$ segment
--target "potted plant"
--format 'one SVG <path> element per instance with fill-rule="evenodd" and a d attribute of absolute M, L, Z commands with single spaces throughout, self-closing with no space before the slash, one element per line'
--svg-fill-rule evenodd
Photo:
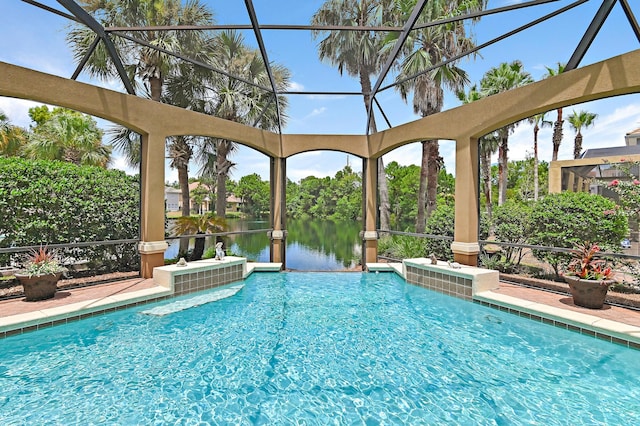
<path fill-rule="evenodd" d="M 48 299 L 54 297 L 57 290 L 57 283 L 65 269 L 61 264 L 55 252 L 41 246 L 39 250 L 35 250 L 27 257 L 23 267 L 15 276 L 23 286 L 24 292 L 26 297 L 25 301 L 35 301 Z"/>
<path fill-rule="evenodd" d="M 597 244 L 586 242 L 587 243 L 577 245 L 575 249 L 571 251 L 572 257 L 564 277 L 569 286 L 575 305 L 593 309 L 602 309 L 609 286 L 614 283 L 612 269 L 606 260 L 598 257 L 598 254 L 601 250 Z"/>

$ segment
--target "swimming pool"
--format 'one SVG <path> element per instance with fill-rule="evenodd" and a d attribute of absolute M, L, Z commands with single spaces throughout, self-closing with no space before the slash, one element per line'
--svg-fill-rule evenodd
<path fill-rule="evenodd" d="M 0 425 L 67 424 L 368 424 L 640 424 L 640 376 L 638 351 L 519 317 L 410 285 L 393 273 L 253 273 L 235 295 L 211 303 L 162 316 L 145 315 L 141 312 L 173 301 L 139 307 L 0 340 Z"/>

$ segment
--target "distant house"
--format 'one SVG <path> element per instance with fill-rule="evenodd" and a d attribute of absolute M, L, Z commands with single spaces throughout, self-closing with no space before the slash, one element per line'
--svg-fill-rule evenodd
<path fill-rule="evenodd" d="M 627 175 L 616 166 L 619 162 L 640 162 L 640 129 L 625 134 L 625 145 L 585 150 L 578 159 L 551 161 L 549 175 L 549 193 L 565 191 L 580 191 L 596 193 L 614 198 L 614 194 L 598 183 L 611 181 L 615 179 L 628 179 Z M 635 176 L 639 171 L 636 166 L 632 171 Z"/>
<path fill-rule="evenodd" d="M 231 194 L 227 199 L 227 203 L 226 207 L 227 211 L 240 212 L 242 208 L 243 204 L 243 203 L 242 199 L 235 196 L 235 195 Z"/>
<path fill-rule="evenodd" d="M 198 182 L 189 183 L 190 203 L 190 209 L 192 213 L 204 213 L 213 210 L 214 206 L 210 196 L 210 191 L 208 186 Z M 165 186 L 165 210 L 168 212 L 180 211 L 182 208 L 182 191 L 178 188 Z M 227 211 L 241 212 L 242 207 L 242 199 L 241 199 L 232 194 L 227 199 Z M 203 196 L 200 201 L 197 194 L 199 190 Z"/>
<path fill-rule="evenodd" d="M 178 211 L 181 209 L 181 190 L 171 187 L 165 186 L 165 211 L 169 212 Z"/>
<path fill-rule="evenodd" d="M 211 207 L 211 198 L 209 194 L 211 193 L 210 187 L 206 185 L 199 182 L 193 182 L 189 184 L 190 202 L 190 209 L 192 212 L 201 214 L 212 210 Z"/>
<path fill-rule="evenodd" d="M 640 145 L 638 142 L 639 142 L 640 138 L 640 128 L 630 132 L 625 135 L 625 141 L 627 146 L 638 145 Z"/>

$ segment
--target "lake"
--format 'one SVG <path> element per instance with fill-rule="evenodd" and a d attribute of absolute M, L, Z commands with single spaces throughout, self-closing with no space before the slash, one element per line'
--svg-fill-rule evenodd
<path fill-rule="evenodd" d="M 362 245 L 359 235 L 362 225 L 359 221 L 345 222 L 335 222 L 328 220 L 297 220 L 287 219 L 287 226 L 288 235 L 286 241 L 286 265 L 288 269 L 308 271 L 331 271 L 342 270 L 354 267 L 360 263 L 362 254 Z M 250 261 L 263 262 L 269 262 L 269 238 L 265 232 L 253 234 L 224 236 L 224 244 L 227 254 L 245 257 Z M 228 219 L 228 231 L 243 231 L 269 228 L 268 221 L 237 219 Z M 178 251 L 179 240 L 171 240 L 169 248 L 165 253 L 165 258 L 176 258 Z M 208 237 L 206 247 L 213 245 L 213 237 Z"/>

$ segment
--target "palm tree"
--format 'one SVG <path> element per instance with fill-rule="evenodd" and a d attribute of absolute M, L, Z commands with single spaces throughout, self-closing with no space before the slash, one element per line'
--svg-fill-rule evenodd
<path fill-rule="evenodd" d="M 263 60 L 258 51 L 247 47 L 241 34 L 235 31 L 222 31 L 213 41 L 213 49 L 212 62 L 215 68 L 225 70 L 228 74 L 240 77 L 255 84 L 251 85 L 238 79 L 223 75 L 211 76 L 205 83 L 207 87 L 203 108 L 203 112 L 228 120 L 250 125 L 256 125 L 262 129 L 276 130 L 286 122 L 286 109 L 289 103 L 284 96 L 278 95 L 279 119 L 272 93 L 263 90 L 256 86 L 266 87 L 270 85 L 269 77 Z M 206 139 L 198 156 L 199 162 L 203 167 L 201 174 L 216 176 L 216 212 L 219 217 L 225 217 L 226 203 L 226 181 L 233 164 L 228 158 L 238 147 L 233 141 L 221 139 Z M 290 83 L 290 72 L 283 66 L 276 64 L 270 64 L 277 92 L 286 90 Z M 208 165 L 214 165 L 214 170 L 207 170 Z M 215 164 L 210 160 L 215 159 Z"/>
<path fill-rule="evenodd" d="M 27 140 L 26 132 L 20 127 L 12 125 L 9 120 L 7 115 L 5 115 L 0 109 L 0 156 L 18 156 Z"/>
<path fill-rule="evenodd" d="M 518 60 L 508 63 L 502 63 L 498 67 L 494 67 L 485 73 L 481 81 L 481 87 L 483 94 L 488 96 L 520 87 L 533 82 L 531 75 L 525 71 L 522 63 Z M 507 179 L 508 155 L 508 139 L 509 135 L 518 123 L 514 123 L 497 130 L 499 139 L 499 153 L 498 160 L 499 178 L 498 183 L 499 191 L 498 204 L 501 205 L 506 201 Z"/>
<path fill-rule="evenodd" d="M 539 184 L 538 171 L 539 167 L 538 144 L 538 134 L 540 129 L 546 127 L 551 127 L 553 123 L 545 119 L 546 113 L 542 113 L 529 118 L 528 122 L 534 125 L 533 131 L 534 133 L 534 200 L 538 201 L 539 189 Z"/>
<path fill-rule="evenodd" d="M 102 132 L 93 118 L 85 114 L 62 108 L 56 108 L 49 118 L 36 126 L 23 150 L 26 157 L 44 159 L 65 161 L 80 165 L 91 165 L 105 168 L 109 164 L 111 157 L 111 147 L 106 145 L 102 144 Z"/>
<path fill-rule="evenodd" d="M 574 144 L 574 159 L 579 159 L 582 149 L 582 142 L 583 138 L 581 132 L 583 128 L 587 128 L 593 125 L 594 122 L 597 117 L 597 114 L 588 112 L 583 110 L 576 112 L 575 109 L 568 118 L 569 123 L 576 133 Z"/>
<path fill-rule="evenodd" d="M 81 4 L 85 10 L 97 17 L 103 27 L 130 27 L 188 25 L 212 25 L 214 15 L 198 0 L 191 0 L 184 4 L 179 0 L 132 1 L 128 0 L 81 0 Z M 165 79 L 170 75 L 178 63 L 175 57 L 135 42 L 123 37 L 115 37 L 113 42 L 125 67 L 131 78 L 141 78 L 152 100 L 160 102 Z M 207 59 L 199 55 L 210 37 L 206 31 L 119 31 L 127 36 L 139 39 L 154 46 L 171 51 L 179 51 L 183 54 L 190 55 L 195 59 Z M 116 76 L 116 70 L 103 44 L 99 43 L 89 57 L 85 67 L 92 76 L 105 79 Z M 66 38 L 73 51 L 76 61 L 80 62 L 89 51 L 95 38 L 95 33 L 83 25 L 75 23 Z"/>
<path fill-rule="evenodd" d="M 557 117 L 553 129 L 553 135 L 552 140 L 553 146 L 552 161 L 557 161 L 559 149 L 563 136 L 563 109 L 558 107 L 557 112 Z M 545 78 L 558 75 L 565 71 L 565 65 L 559 62 L 556 64 L 556 68 L 544 67 L 548 70 Z"/>
<path fill-rule="evenodd" d="M 498 150 L 499 142 L 497 131 L 480 137 L 479 144 L 479 151 L 481 174 L 483 185 L 483 191 L 485 198 L 485 205 L 489 220 L 492 218 L 492 195 L 491 172 L 491 156 Z M 476 84 L 470 88 L 469 93 L 459 92 L 457 94 L 458 98 L 465 104 L 481 99 L 484 94 L 478 90 Z"/>
<path fill-rule="evenodd" d="M 104 27 L 166 26 L 171 25 L 210 25 L 214 23 L 213 13 L 197 0 L 191 0 L 185 4 L 178 0 L 133 1 L 127 0 L 82 0 L 82 5 L 88 12 L 93 13 Z M 135 82 L 141 80 L 150 98 L 157 102 L 175 101 L 177 97 L 163 95 L 166 80 L 176 73 L 181 63 L 172 56 L 122 37 L 116 37 L 113 41 L 131 79 Z M 169 51 L 176 51 L 203 62 L 208 62 L 211 34 L 206 31 L 121 31 L 125 35 Z M 188 163 L 186 141 L 182 139 L 172 139 L 168 153 L 181 156 L 172 160 L 172 166 L 177 167 L 183 202 L 182 216 L 189 216 Z M 117 128 L 110 131 L 114 146 L 124 152 L 131 165 L 140 163 L 140 138 L 127 129 Z M 103 44 L 99 43 L 89 57 L 85 67 L 92 76 L 108 79 L 118 74 Z M 76 61 L 81 62 L 91 48 L 95 35 L 89 28 L 76 23 L 66 37 L 73 51 Z"/>
<path fill-rule="evenodd" d="M 348 75 L 359 78 L 366 112 L 370 115 L 369 110 L 372 90 L 371 77 L 380 71 L 384 63 L 382 49 L 385 43 L 385 34 L 381 32 L 347 31 L 324 31 L 318 30 L 313 32 L 313 38 L 324 37 L 319 44 L 319 58 L 337 67 L 341 75 L 345 70 Z M 393 0 L 327 0 L 312 17 L 312 25 L 376 26 L 391 21 L 391 16 Z M 382 156 L 378 160 L 378 185 L 380 201 L 380 229 L 385 230 L 390 230 L 390 208 L 386 176 Z M 378 130 L 372 113 L 372 118 L 369 129 L 373 134 Z"/>
<path fill-rule="evenodd" d="M 493 132 L 481 137 L 479 141 L 479 153 L 481 165 L 481 173 L 483 181 L 483 187 L 485 198 L 485 205 L 489 221 L 491 220 L 493 211 L 492 186 L 491 163 L 491 158 L 498 150 L 500 141 L 498 132 Z"/>
<path fill-rule="evenodd" d="M 208 213 L 197 216 L 182 216 L 176 219 L 173 232 L 176 236 L 201 234 L 225 231 L 226 225 L 224 219 L 217 217 L 214 214 Z M 205 237 L 196 237 L 194 249 L 190 258 L 190 260 L 200 260 L 204 251 L 205 241 Z"/>
<path fill-rule="evenodd" d="M 473 39 L 467 35 L 468 28 L 462 20 L 445 25 L 431 26 L 412 33 L 406 42 L 407 52 L 400 66 L 400 72 L 397 77 L 397 81 L 407 80 L 397 86 L 404 101 L 413 92 L 413 108 L 415 113 L 423 117 L 442 111 L 445 87 L 457 93 L 462 91 L 469 82 L 467 73 L 456 65 L 456 61 L 448 63 L 430 72 L 409 80 L 405 79 L 448 59 L 470 50 L 474 47 Z M 437 178 L 443 160 L 439 153 L 439 140 L 428 140 L 422 142 L 422 156 L 416 227 L 416 232 L 424 232 L 426 219 L 436 207 L 437 189 Z M 428 3 L 423 10 L 418 22 L 430 22 L 462 14 L 483 10 L 486 6 L 486 0 L 473 0 L 469 1 L 457 0 L 436 0 Z M 410 10 L 415 6 L 415 2 L 409 2 Z"/>

